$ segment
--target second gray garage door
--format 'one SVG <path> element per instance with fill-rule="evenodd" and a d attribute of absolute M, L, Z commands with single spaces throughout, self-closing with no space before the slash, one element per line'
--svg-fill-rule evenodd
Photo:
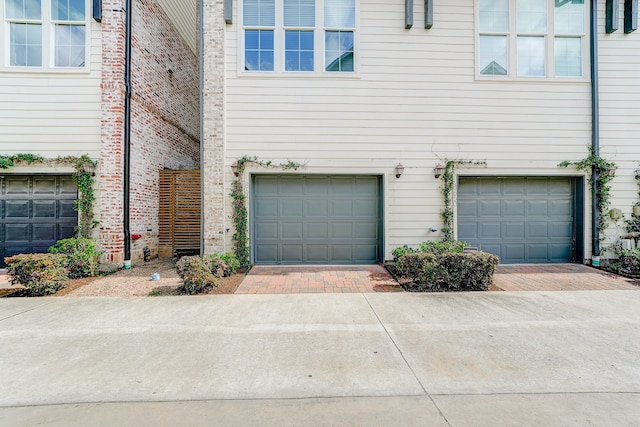
<path fill-rule="evenodd" d="M 459 181 L 457 214 L 458 224 L 458 238 L 480 248 L 484 251 L 498 255 L 503 263 L 571 262 L 576 259 L 576 246 L 580 244 L 578 233 L 581 209 L 576 209 L 580 189 L 577 179 L 560 177 L 461 177 Z"/>
<path fill-rule="evenodd" d="M 252 249 L 253 259 L 256 264 L 363 264 L 376 263 L 381 259 L 382 233 L 381 181 L 379 176 L 258 175 L 252 177 Z"/>

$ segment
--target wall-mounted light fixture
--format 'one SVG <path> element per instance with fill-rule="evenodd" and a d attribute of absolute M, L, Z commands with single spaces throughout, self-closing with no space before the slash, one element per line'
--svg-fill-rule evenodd
<path fill-rule="evenodd" d="M 636 169 L 638 170 L 635 170 L 635 178 L 636 180 L 640 180 L 640 169 Z"/>
<path fill-rule="evenodd" d="M 93 176 L 95 176 L 95 165 L 91 163 L 83 163 L 81 166 L 82 171 L 90 174 Z"/>
<path fill-rule="evenodd" d="M 396 178 L 400 178 L 402 175 L 404 170 L 404 166 L 400 163 L 396 166 L 395 170 L 395 174 Z"/>
<path fill-rule="evenodd" d="M 434 171 L 434 176 L 437 180 L 443 173 L 445 168 L 444 167 L 441 163 L 439 163 L 435 166 Z"/>
<path fill-rule="evenodd" d="M 615 175 L 616 170 L 615 166 L 611 166 L 606 172 L 609 177 L 614 177 Z"/>
<path fill-rule="evenodd" d="M 234 162 L 231 166 L 232 171 L 235 177 L 238 177 L 239 175 L 239 166 L 237 162 Z"/>

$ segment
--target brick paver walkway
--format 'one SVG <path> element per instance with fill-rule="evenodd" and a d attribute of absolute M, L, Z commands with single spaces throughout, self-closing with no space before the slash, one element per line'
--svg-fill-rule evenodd
<path fill-rule="evenodd" d="M 254 266 L 250 271 L 236 291 L 235 294 L 260 294 L 265 293 L 269 294 L 292 293 L 354 293 L 402 291 L 402 289 L 384 267 L 376 265 L 368 266 L 351 266 L 347 267 L 333 266 Z"/>
<path fill-rule="evenodd" d="M 506 291 L 562 291 L 585 290 L 640 290 L 640 281 L 626 278 L 612 274 L 581 264 L 540 264 L 536 265 L 498 265 L 494 279 L 494 285 Z"/>

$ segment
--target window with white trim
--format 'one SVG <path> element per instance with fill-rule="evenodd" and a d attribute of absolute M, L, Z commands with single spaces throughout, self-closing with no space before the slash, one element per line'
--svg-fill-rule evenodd
<path fill-rule="evenodd" d="M 44 68 L 85 68 L 87 51 L 87 0 L 2 0 L 4 29 L 3 31 L 5 56 L 3 60 L 5 66 L 13 67 Z"/>
<path fill-rule="evenodd" d="M 479 0 L 478 13 L 478 73 L 482 76 L 495 76 L 576 78 L 583 76 L 587 10 L 583 0 Z"/>
<path fill-rule="evenodd" d="M 355 15 L 355 0 L 242 0 L 243 52 L 244 70 L 266 72 L 353 72 L 355 67 L 354 54 L 356 24 Z"/>

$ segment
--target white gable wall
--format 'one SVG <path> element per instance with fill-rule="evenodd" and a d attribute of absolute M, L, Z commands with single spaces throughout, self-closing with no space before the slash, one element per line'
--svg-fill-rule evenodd
<path fill-rule="evenodd" d="M 459 169 L 459 174 L 504 176 L 515 175 L 585 175 L 572 169 L 558 168 L 559 161 L 584 159 L 591 141 L 591 121 L 589 69 L 585 67 L 583 79 L 553 80 L 496 79 L 492 81 L 476 77 L 475 58 L 474 2 L 470 0 L 449 1 L 435 0 L 433 29 L 423 30 L 422 2 L 415 2 L 414 28 L 404 30 L 404 3 L 379 1 L 359 1 L 358 33 L 356 45 L 358 70 L 355 74 L 306 77 L 297 75 L 256 75 L 239 71 L 237 36 L 239 20 L 237 14 L 226 32 L 225 107 L 226 166 L 246 154 L 275 162 L 297 161 L 306 165 L 301 171 L 305 173 L 385 173 L 385 251 L 387 259 L 394 247 L 442 237 L 441 233 L 428 231 L 433 226 L 442 227 L 439 211 L 443 208 L 440 183 L 433 175 L 433 165 L 446 159 L 486 161 L 487 168 Z M 631 80 L 638 69 L 633 65 L 613 66 L 622 59 L 602 41 L 601 49 L 611 53 L 601 61 L 609 73 L 603 72 L 603 109 L 622 98 L 620 106 L 637 99 L 611 81 L 622 66 Z M 619 133 L 614 139 L 610 123 L 615 113 L 603 112 L 603 155 L 613 154 L 612 161 L 625 151 L 626 158 L 634 152 L 632 132 Z M 585 241 L 589 242 L 589 192 L 585 190 Z M 629 205 L 632 185 L 627 185 L 626 193 L 614 196 L 614 200 Z M 404 176 L 395 179 L 394 168 L 399 162 L 405 166 Z M 627 43 L 638 43 L 638 35 L 627 36 Z M 228 215 L 226 227 L 234 228 Z M 227 195 L 231 176 L 228 168 Z M 602 17 L 600 27 L 604 33 L 604 21 Z M 630 113 L 625 120 L 634 121 Z"/>

